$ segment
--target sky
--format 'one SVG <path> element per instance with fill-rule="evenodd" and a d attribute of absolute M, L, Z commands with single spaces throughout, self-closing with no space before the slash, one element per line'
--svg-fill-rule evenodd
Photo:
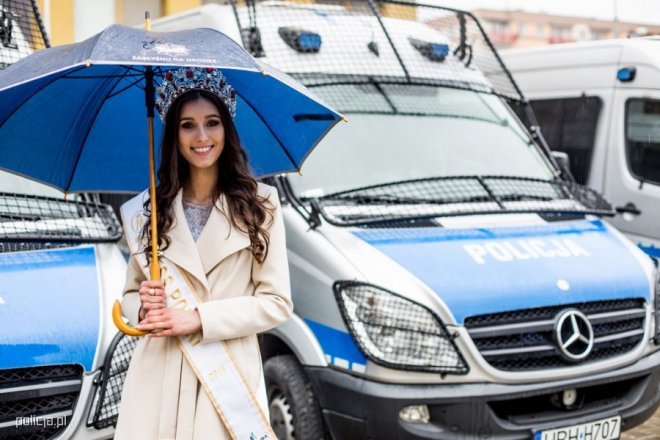
<path fill-rule="evenodd" d="M 644 24 L 660 24 L 660 0 L 420 0 L 419 3 L 433 3 L 465 10 L 470 10 L 478 8 L 483 8 L 503 10 L 510 10 L 521 9 L 528 12 L 542 12 L 559 15 L 579 16 L 609 20 L 613 20 L 616 11 L 619 20 Z"/>

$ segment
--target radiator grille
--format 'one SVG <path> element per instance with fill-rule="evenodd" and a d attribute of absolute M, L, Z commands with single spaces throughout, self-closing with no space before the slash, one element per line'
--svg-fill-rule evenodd
<path fill-rule="evenodd" d="M 568 367 L 576 364 L 566 360 L 561 354 L 554 337 L 555 319 L 565 309 L 577 309 L 586 315 L 592 326 L 594 334 L 594 343 L 592 351 L 581 363 L 587 363 L 611 358 L 632 351 L 644 338 L 645 321 L 646 317 L 645 302 L 642 298 L 570 304 L 558 306 L 528 309 L 476 316 L 466 318 L 464 324 L 475 344 L 486 361 L 495 368 L 506 371 L 524 371 Z"/>
<path fill-rule="evenodd" d="M 65 430 L 71 418 L 79 395 L 82 382 L 82 367 L 77 365 L 59 365 L 55 366 L 9 369 L 0 371 L 0 439 L 30 439 L 39 440 L 52 438 Z"/>

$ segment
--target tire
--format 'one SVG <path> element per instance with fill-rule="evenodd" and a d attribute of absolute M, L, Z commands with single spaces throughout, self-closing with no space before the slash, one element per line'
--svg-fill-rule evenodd
<path fill-rule="evenodd" d="M 312 387 L 301 366 L 293 355 L 280 355 L 268 359 L 264 365 L 264 374 L 268 399 L 271 425 L 276 435 L 278 440 L 325 440 L 331 439 L 325 427 L 319 404 Z"/>

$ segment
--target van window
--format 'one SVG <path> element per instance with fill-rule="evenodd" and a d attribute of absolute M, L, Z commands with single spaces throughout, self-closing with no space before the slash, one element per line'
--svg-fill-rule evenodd
<path fill-rule="evenodd" d="M 565 152 L 569 155 L 571 172 L 579 184 L 586 184 L 588 180 L 593 152 L 597 125 L 602 106 L 600 98 L 593 96 L 584 96 L 584 97 L 535 100 L 530 101 L 544 136 L 552 150 Z"/>
<path fill-rule="evenodd" d="M 320 86 L 314 89 L 327 102 L 347 114 L 350 122 L 339 125 L 323 139 L 303 165 L 303 176 L 289 176 L 293 187 L 301 195 L 319 196 L 365 186 L 428 177 L 473 175 L 490 176 L 513 176 L 552 180 L 552 173 L 536 147 L 532 143 L 504 103 L 496 96 L 472 91 L 440 87 L 392 84 L 381 84 L 377 87 L 368 84 Z"/>
<path fill-rule="evenodd" d="M 626 149 L 628 166 L 632 175 L 638 179 L 651 182 L 660 185 L 660 101 L 648 99 L 629 99 L 626 104 Z"/>

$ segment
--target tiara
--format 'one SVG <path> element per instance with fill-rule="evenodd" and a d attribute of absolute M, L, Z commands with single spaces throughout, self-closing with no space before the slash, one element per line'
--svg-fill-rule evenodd
<path fill-rule="evenodd" d="M 236 93 L 233 87 L 229 85 L 220 70 L 211 68 L 189 67 L 182 67 L 175 70 L 171 70 L 166 72 L 161 83 L 156 90 L 156 101 L 155 105 L 161 121 L 164 121 L 166 115 L 171 105 L 179 96 L 188 91 L 193 90 L 206 90 L 220 97 L 227 107 L 232 118 L 235 118 L 236 112 Z"/>

